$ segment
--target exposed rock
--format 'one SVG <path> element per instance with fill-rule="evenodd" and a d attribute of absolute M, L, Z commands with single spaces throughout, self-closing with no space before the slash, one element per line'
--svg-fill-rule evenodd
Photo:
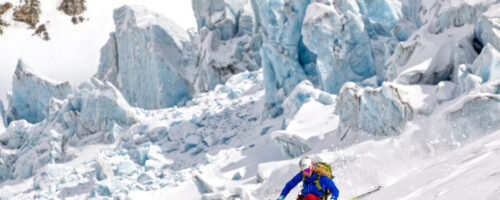
<path fill-rule="evenodd" d="M 33 35 L 37 35 L 42 37 L 43 39 L 43 40 L 47 41 L 51 39 L 50 38 L 46 28 L 45 24 L 41 24 L 41 26 L 40 24 Z"/>
<path fill-rule="evenodd" d="M 70 16 L 76 16 L 81 14 L 87 10 L 86 5 L 85 7 L 86 0 L 63 0 L 59 7 L 57 9 L 61 11 Z"/>
<path fill-rule="evenodd" d="M 2 26 L 5 27 L 7 27 L 9 24 L 2 20 L 1 17 L 5 12 L 11 8 L 12 8 L 13 5 L 10 3 L 8 2 L 4 4 L 0 4 L 0 35 L 3 34 Z"/>
<path fill-rule="evenodd" d="M 16 7 L 13 16 L 14 14 L 14 20 L 27 23 L 28 24 L 34 29 L 39 21 L 39 16 L 41 12 L 40 5 L 40 1 L 38 0 L 25 0 L 25 4 Z"/>
<path fill-rule="evenodd" d="M 11 8 L 14 6 L 9 2 L 6 3 L 2 4 L 0 4 L 0 15 L 2 15 Z"/>

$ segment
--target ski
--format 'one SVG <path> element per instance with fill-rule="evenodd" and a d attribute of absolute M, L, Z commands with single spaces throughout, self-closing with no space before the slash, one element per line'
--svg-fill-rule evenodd
<path fill-rule="evenodd" d="M 355 200 L 363 198 L 375 192 L 379 191 L 382 187 L 383 186 L 376 186 L 378 187 L 374 189 L 362 194 L 357 196 L 350 199 L 348 200 Z"/>

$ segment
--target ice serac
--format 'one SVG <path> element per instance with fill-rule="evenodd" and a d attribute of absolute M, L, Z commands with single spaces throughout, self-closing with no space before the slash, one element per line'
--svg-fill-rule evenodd
<path fill-rule="evenodd" d="M 5 128 L 5 110 L 3 102 L 0 99 L 0 130 L 3 130 L 1 129 Z"/>
<path fill-rule="evenodd" d="M 261 50 L 262 60 L 262 67 L 264 68 L 265 94 L 266 110 L 271 117 L 275 117 L 280 115 L 284 112 L 281 104 L 286 97 L 290 94 L 295 86 L 303 80 L 308 79 L 308 75 L 312 75 L 311 79 L 314 79 L 317 74 L 315 64 L 316 60 L 316 56 L 303 44 L 301 31 L 306 9 L 310 2 L 309 0 L 292 0 L 288 1 L 258 0 L 253 0 L 252 4 L 260 25 L 264 43 Z"/>
<path fill-rule="evenodd" d="M 500 51 L 500 14 L 499 9 L 500 11 L 500 5 L 492 5 L 486 12 L 481 15 L 475 24 L 475 33 L 483 44 L 489 43 L 499 51 Z"/>
<path fill-rule="evenodd" d="M 189 36 L 182 28 L 162 15 L 141 6 L 134 6 L 126 5 L 114 10 L 115 32 L 111 33 L 110 38 L 107 43 L 101 50 L 100 66 L 95 77 L 104 81 L 110 81 L 120 90 L 131 105 L 147 109 L 155 109 L 181 105 L 191 99 L 193 91 L 192 86 L 194 80 L 193 49 Z"/>
<path fill-rule="evenodd" d="M 195 55 L 195 66 L 198 68 L 195 89 L 202 92 L 214 89 L 216 85 L 225 83 L 232 75 L 245 71 L 253 71 L 260 68 L 261 59 L 259 53 L 262 43 L 262 39 L 260 35 L 256 34 L 256 28 L 257 24 L 254 12 L 248 0 L 191 0 L 197 23 L 198 33 L 193 36 L 193 40 Z"/>
<path fill-rule="evenodd" d="M 68 95 L 72 93 L 72 86 L 67 82 L 59 83 L 43 77 L 37 74 L 35 70 L 26 65 L 23 61 L 19 60 L 13 78 L 11 102 L 10 100 L 7 116 L 9 116 L 6 121 L 8 125 L 12 120 L 24 119 L 31 123 L 37 123 L 43 120 L 47 117 L 45 111 L 51 98 L 61 99 L 65 99 Z"/>
<path fill-rule="evenodd" d="M 364 31 L 364 24 L 360 15 L 355 14 L 348 10 L 344 14 L 345 20 L 341 18 L 333 6 L 326 5 L 321 3 L 312 3 L 307 7 L 306 16 L 303 23 L 302 30 L 303 39 L 304 43 L 311 51 L 317 55 L 316 65 L 321 87 L 326 91 L 332 93 L 338 93 L 343 84 L 348 81 L 359 82 L 376 74 L 374 61 L 368 36 Z"/>
<path fill-rule="evenodd" d="M 346 83 L 339 94 L 337 101 L 335 112 L 339 115 L 340 123 L 339 130 L 343 133 L 347 134 L 351 131 L 363 131 L 375 135 L 387 135 L 400 133 L 405 126 L 406 122 L 412 120 L 414 116 L 414 112 L 405 94 L 397 87 L 397 84 L 389 83 L 383 83 L 380 88 L 363 88 L 353 83 Z"/>
<path fill-rule="evenodd" d="M 480 54 L 476 59 L 471 66 L 471 69 L 472 73 L 482 78 L 482 82 L 486 82 L 490 80 L 500 79 L 500 54 L 493 46 L 488 43 L 485 46 L 482 50 Z"/>
<path fill-rule="evenodd" d="M 467 24 L 474 24 L 477 20 L 479 15 L 485 11 L 499 1 L 493 0 L 487 0 L 483 1 L 458 1 L 461 3 L 456 3 L 452 1 L 448 1 L 436 2 L 428 11 L 437 13 L 434 15 L 428 15 L 429 19 L 429 25 L 428 29 L 431 33 L 438 34 L 442 32 L 447 29 L 454 27 L 461 27 Z"/>

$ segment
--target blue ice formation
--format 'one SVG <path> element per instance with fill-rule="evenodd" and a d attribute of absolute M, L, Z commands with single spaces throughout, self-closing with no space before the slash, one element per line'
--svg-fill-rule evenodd
<path fill-rule="evenodd" d="M 480 85 L 490 81 L 494 81 L 500 79 L 500 54 L 491 44 L 487 43 L 472 64 L 464 64 L 459 66 L 456 72 L 455 77 L 455 81 L 458 87 L 456 89 L 456 95 L 467 93 L 480 86 Z"/>
<path fill-rule="evenodd" d="M 489 43 L 499 51 L 500 51 L 500 22 L 497 20 L 500 16 L 498 9 L 500 9 L 500 5 L 493 5 L 485 14 L 481 15 L 475 24 L 474 29 L 475 27 L 475 33 L 479 40 L 484 44 Z"/>
<path fill-rule="evenodd" d="M 337 93 L 345 82 L 351 81 L 360 82 L 375 75 L 375 65 L 368 36 L 364 31 L 364 25 L 360 15 L 356 15 L 351 12 L 345 12 L 344 16 L 347 21 L 342 24 L 341 18 L 334 7 L 319 3 L 312 3 L 307 7 L 306 16 L 303 24 L 302 31 L 304 44 L 314 53 L 318 56 L 316 65 L 321 86 L 325 91 L 332 93 Z"/>
<path fill-rule="evenodd" d="M 489 43 L 487 43 L 471 66 L 471 72 L 481 78 L 483 83 L 488 81 L 491 80 L 500 79 L 500 53 Z"/>
<path fill-rule="evenodd" d="M 400 133 L 405 126 L 406 122 L 412 120 L 414 116 L 414 112 L 406 97 L 406 95 L 398 89 L 397 84 L 384 82 L 380 88 L 363 88 L 351 82 L 345 84 L 338 96 L 335 113 L 339 115 L 340 121 L 340 130 L 343 134 L 352 131 L 363 131 L 375 135 L 387 135 Z"/>
<path fill-rule="evenodd" d="M 19 60 L 13 77 L 12 90 L 12 95 L 9 101 L 9 107 L 6 114 L 6 125 L 10 124 L 13 120 L 24 119 L 31 123 L 38 123 L 46 118 L 46 111 L 47 105 L 52 98 L 60 99 L 64 99 L 72 93 L 72 86 L 67 82 L 59 83 L 40 76 L 35 71 L 20 60 Z"/>
<path fill-rule="evenodd" d="M 253 4 L 255 13 L 264 41 L 261 53 L 265 77 L 266 97 L 266 106 L 270 115 L 274 117 L 284 113 L 281 104 L 297 84 L 306 79 L 312 82 L 315 87 L 334 94 L 338 93 L 343 84 L 350 81 L 355 82 L 361 82 L 376 75 L 378 85 L 383 80 L 385 71 L 384 64 L 394 51 L 398 40 L 404 40 L 417 28 L 408 21 L 402 21 L 401 7 L 397 2 L 389 0 L 371 1 L 361 1 L 337 0 L 332 2 L 326 1 L 287 1 L 253 0 Z"/>
<path fill-rule="evenodd" d="M 6 148 L 12 149 L 16 149 L 15 154 L 10 154 L 0 151 L 0 157 L 2 165 L 0 167 L 0 183 L 6 180 L 20 178 L 24 179 L 32 176 L 35 172 L 38 169 L 49 163 L 53 163 L 60 160 L 62 158 L 63 150 L 63 139 L 62 134 L 54 130 L 46 129 L 38 125 L 33 125 L 24 120 L 18 120 L 12 122 L 4 134 L 0 137 L 0 141 L 4 144 Z"/>
<path fill-rule="evenodd" d="M 155 109 L 181 105 L 190 100 L 193 92 L 192 85 L 194 81 L 193 48 L 188 33 L 173 22 L 159 14 L 140 6 L 132 6 L 126 5 L 114 10 L 115 32 L 111 33 L 110 38 L 107 43 L 101 50 L 101 58 L 99 68 L 96 77 L 104 81 L 110 81 L 120 90 L 131 105 L 147 109 Z"/>
<path fill-rule="evenodd" d="M 285 2 L 281 1 L 263 0 L 254 0 L 252 2 L 262 33 L 264 42 L 261 50 L 262 64 L 264 71 L 265 98 L 267 110 L 271 117 L 275 117 L 281 115 L 283 111 L 281 104 L 286 97 L 290 94 L 295 86 L 303 80 L 307 79 L 308 74 L 314 76 L 317 74 L 315 64 L 316 60 L 316 56 L 303 44 L 301 32 L 303 20 L 305 16 L 306 9 L 310 2 L 309 0 L 305 1 L 294 0 Z"/>
<path fill-rule="evenodd" d="M 198 33 L 192 34 L 195 54 L 195 65 L 198 69 L 195 86 L 196 91 L 203 92 L 214 89 L 216 85 L 225 83 L 232 75 L 245 71 L 253 71 L 260 68 L 261 58 L 259 53 L 262 43 L 262 37 L 256 33 L 257 24 L 254 12 L 250 3 L 248 0 L 193 0 L 192 3 L 197 23 L 197 27 Z"/>
<path fill-rule="evenodd" d="M 3 102 L 0 99 L 0 130 L 4 128 L 6 123 L 5 122 L 5 110 Z"/>

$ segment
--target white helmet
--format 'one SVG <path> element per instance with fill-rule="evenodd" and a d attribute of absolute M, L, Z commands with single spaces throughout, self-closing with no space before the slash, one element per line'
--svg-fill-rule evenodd
<path fill-rule="evenodd" d="M 308 168 L 311 168 L 313 163 L 312 159 L 308 157 L 304 157 L 300 159 L 299 164 L 300 170 L 302 171 Z"/>

